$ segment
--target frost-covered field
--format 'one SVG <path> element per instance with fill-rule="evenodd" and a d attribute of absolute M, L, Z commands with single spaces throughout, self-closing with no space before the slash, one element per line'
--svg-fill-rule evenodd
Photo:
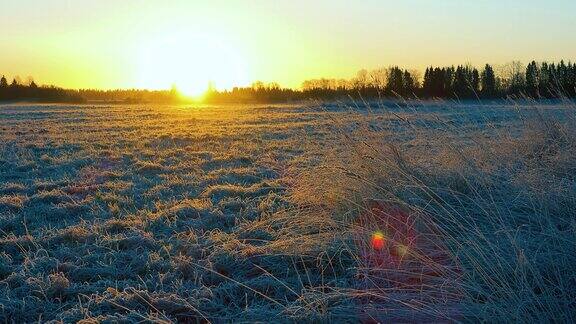
<path fill-rule="evenodd" d="M 439 103 L 320 105 L 188 107 L 184 106 L 132 106 L 0 105 L 0 322 L 61 321 L 195 321 L 226 322 L 263 321 L 480 320 L 542 320 L 573 321 L 576 296 L 575 181 L 574 104 L 567 102 L 540 104 L 529 103 L 465 104 Z M 386 249 L 373 242 L 375 232 L 383 232 Z"/>

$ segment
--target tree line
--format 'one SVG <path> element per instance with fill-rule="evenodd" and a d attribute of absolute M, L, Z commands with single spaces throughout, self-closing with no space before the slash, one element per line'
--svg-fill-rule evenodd
<path fill-rule="evenodd" d="M 79 96 L 90 102 L 115 103 L 125 103 L 129 104 L 136 103 L 178 103 L 181 99 L 175 88 L 170 89 L 172 90 L 157 90 L 135 89 L 120 89 L 110 90 L 88 89 L 81 89 L 76 91 Z"/>
<path fill-rule="evenodd" d="M 28 82 L 24 83 L 19 78 L 15 78 L 9 83 L 5 76 L 0 77 L 0 101 L 13 101 L 24 100 L 46 102 L 70 102 L 77 103 L 86 101 L 83 97 L 73 91 L 67 90 L 53 86 L 38 86 L 33 79 L 29 78 Z"/>
<path fill-rule="evenodd" d="M 25 83 L 17 76 L 9 83 L 5 76 L 0 76 L 0 101 L 9 101 L 56 102 L 78 103 L 91 102 L 122 103 L 174 103 L 179 101 L 180 96 L 176 93 L 176 89 L 164 90 L 129 89 L 109 90 L 87 89 L 73 90 L 52 86 L 38 86 L 34 80 L 29 77 Z"/>
<path fill-rule="evenodd" d="M 428 66 L 422 76 L 421 71 L 405 69 L 395 66 L 368 71 L 364 69 L 359 71 L 354 78 L 346 79 L 331 79 L 323 78 L 304 81 L 300 89 L 283 88 L 276 83 L 255 82 L 250 87 L 238 87 L 228 90 L 216 90 L 211 87 L 202 100 L 208 103 L 274 103 L 291 102 L 312 99 L 332 100 L 360 96 L 367 99 L 380 98 L 434 98 L 467 99 L 521 97 L 541 98 L 576 97 L 576 63 L 562 61 L 558 63 L 538 62 L 533 61 L 526 65 L 516 61 L 500 66 L 486 65 L 479 69 L 470 65 L 446 66 Z M 89 101 L 135 103 L 154 102 L 172 103 L 186 100 L 175 89 L 158 91 L 133 89 L 127 90 L 98 90 L 94 89 L 74 90 L 67 90 L 51 86 L 39 86 L 31 79 L 26 85 L 15 78 L 10 84 L 4 76 L 0 80 L 0 100 L 16 100 L 27 99 L 43 101 Z"/>
<path fill-rule="evenodd" d="M 489 98 L 510 96 L 540 98 L 576 97 L 576 65 L 570 62 L 550 63 L 545 62 L 539 63 L 532 61 L 525 67 L 519 62 L 513 62 L 500 67 L 498 74 L 491 65 L 486 64 L 481 71 L 469 66 L 447 67 L 441 68 L 430 67 L 426 69 L 421 95 L 425 97 L 448 97 L 469 98 L 480 97 Z"/>
<path fill-rule="evenodd" d="M 404 69 L 397 66 L 372 70 L 360 70 L 354 78 L 346 79 L 329 79 L 325 78 L 308 80 L 303 82 L 300 90 L 284 89 L 275 83 L 265 84 L 258 82 L 249 87 L 238 88 L 222 91 L 212 90 L 206 97 L 207 102 L 285 102 L 302 100 L 311 98 L 327 100 L 361 96 L 368 99 L 385 97 L 422 98 L 470 99 L 515 97 L 516 98 L 529 97 L 538 99 L 543 98 L 576 97 L 576 64 L 562 60 L 558 63 L 537 62 L 533 61 L 525 66 L 517 61 L 496 67 L 488 64 L 479 69 L 470 65 L 447 66 L 443 67 L 433 66 L 427 67 L 423 75 L 419 71 Z"/>

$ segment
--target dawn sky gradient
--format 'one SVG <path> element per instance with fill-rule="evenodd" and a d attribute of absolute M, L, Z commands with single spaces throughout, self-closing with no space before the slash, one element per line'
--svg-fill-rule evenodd
<path fill-rule="evenodd" d="M 450 0 L 356 1 L 332 0 L 249 1 L 91 0 L 2 0 L 0 6 L 0 74 L 25 77 L 32 76 L 42 84 L 54 84 L 69 88 L 130 88 L 134 87 L 169 88 L 172 83 L 186 83 L 186 76 L 173 77 L 168 71 L 176 70 L 189 74 L 199 71 L 195 82 L 207 82 L 206 78 L 213 79 L 217 86 L 244 85 L 254 80 L 277 81 L 283 86 L 298 87 L 304 79 L 323 77 L 351 77 L 361 68 L 374 68 L 392 65 L 421 69 L 428 65 L 447 65 L 469 63 L 479 66 L 485 63 L 499 64 L 512 61 L 576 59 L 576 0 L 535 1 L 489 0 L 463 1 Z M 154 67 L 156 58 L 160 65 Z"/>

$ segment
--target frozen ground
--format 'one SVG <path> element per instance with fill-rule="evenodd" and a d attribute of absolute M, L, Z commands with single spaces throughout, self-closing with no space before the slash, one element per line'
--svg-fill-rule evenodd
<path fill-rule="evenodd" d="M 566 103 L 550 103 L 534 109 L 532 103 L 436 103 L 347 105 L 221 106 L 195 107 L 179 106 L 1 105 L 0 114 L 0 322 L 65 321 L 211 321 L 370 321 L 370 317 L 391 319 L 412 318 L 468 319 L 464 303 L 476 305 L 475 313 L 499 317 L 482 308 L 482 297 L 446 290 L 430 304 L 445 303 L 444 307 L 412 314 L 417 307 L 404 301 L 404 296 L 385 301 L 365 292 L 376 290 L 380 293 L 386 284 L 359 278 L 363 268 L 382 266 L 363 260 L 362 232 L 352 228 L 367 224 L 349 220 L 361 212 L 352 208 L 365 198 L 382 198 L 382 193 L 370 185 L 358 190 L 358 184 L 340 176 L 338 169 L 354 179 L 367 178 L 384 183 L 388 180 L 375 179 L 392 169 L 380 172 L 360 165 L 359 160 L 380 161 L 355 149 L 367 141 L 388 152 L 393 142 L 409 151 L 430 153 L 430 161 L 406 159 L 408 164 L 434 168 L 440 156 L 446 156 L 438 142 L 474 147 L 479 139 L 487 143 L 496 138 L 509 144 L 525 134 L 528 123 L 544 114 L 555 120 L 567 121 L 574 113 Z M 465 260 L 448 277 L 461 291 L 467 281 Z M 558 175 L 563 182 L 560 190 L 574 185 L 572 158 L 568 157 L 567 169 Z M 561 202 L 565 218 L 573 219 L 573 194 Z M 558 238 L 572 244 L 574 225 L 563 221 L 559 231 L 572 233 Z M 463 176 L 446 185 L 455 190 L 467 186 L 468 177 Z M 566 280 L 553 285 L 571 285 L 575 275 L 566 274 Z M 393 191 L 416 206 L 422 202 Z M 518 213 L 526 215 L 541 212 L 536 208 Z M 570 266 L 553 264 L 554 269 L 570 270 Z M 439 209 L 428 201 L 431 215 Z M 454 247 L 444 247 L 452 255 L 457 253 Z M 517 183 L 507 178 L 502 180 L 511 186 Z M 498 202 L 510 198 L 495 195 Z"/>

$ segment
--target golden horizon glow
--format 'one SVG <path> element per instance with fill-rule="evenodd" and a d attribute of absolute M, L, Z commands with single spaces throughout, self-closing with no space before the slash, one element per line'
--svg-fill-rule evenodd
<path fill-rule="evenodd" d="M 180 93 L 188 97 L 197 98 L 205 94 L 210 84 L 220 89 L 227 89 L 237 86 L 243 86 L 249 84 L 250 80 L 245 60 L 237 48 L 228 45 L 222 38 L 215 34 L 197 34 L 169 32 L 163 35 L 158 35 L 154 38 L 148 38 L 135 54 L 136 66 L 136 84 L 137 88 L 156 89 L 164 89 L 167 84 L 171 84 L 177 88 Z"/>

